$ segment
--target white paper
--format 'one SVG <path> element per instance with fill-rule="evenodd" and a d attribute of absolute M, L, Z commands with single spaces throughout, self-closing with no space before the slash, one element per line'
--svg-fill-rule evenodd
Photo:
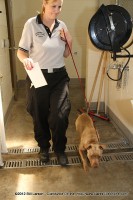
<path fill-rule="evenodd" d="M 28 70 L 25 68 L 28 75 L 31 80 L 31 81 L 35 88 L 41 87 L 47 85 L 47 83 L 44 76 L 43 75 L 43 74 L 39 66 L 38 62 L 36 63 L 34 63 L 34 65 L 33 69 L 29 70 Z"/>

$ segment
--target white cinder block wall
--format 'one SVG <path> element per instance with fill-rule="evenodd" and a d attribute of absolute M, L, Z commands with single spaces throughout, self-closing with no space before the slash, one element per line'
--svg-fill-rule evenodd
<path fill-rule="evenodd" d="M 13 95 L 11 79 L 10 65 L 9 58 L 9 48 L 5 46 L 4 45 L 4 41 L 7 40 L 8 40 L 7 25 L 6 17 L 5 6 L 4 0 L 0 0 L 0 11 L 2 11 L 2 13 L 0 13 L 0 75 L 1 73 L 3 77 L 2 80 L 1 90 L 2 96 L 2 102 L 4 117 L 8 109 L 8 107 L 12 99 Z"/>

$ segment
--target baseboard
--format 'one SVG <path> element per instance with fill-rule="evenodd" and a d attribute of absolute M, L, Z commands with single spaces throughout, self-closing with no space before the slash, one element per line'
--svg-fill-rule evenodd
<path fill-rule="evenodd" d="M 133 134 L 131 132 L 120 120 L 109 107 L 108 109 L 108 113 L 111 120 L 116 129 L 122 133 L 127 139 L 130 144 L 133 144 Z"/>

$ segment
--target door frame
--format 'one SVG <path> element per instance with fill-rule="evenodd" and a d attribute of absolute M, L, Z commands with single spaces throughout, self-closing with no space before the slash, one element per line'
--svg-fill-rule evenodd
<path fill-rule="evenodd" d="M 16 63 L 15 55 L 17 48 L 15 47 L 14 32 L 13 24 L 12 7 L 12 0 L 5 0 L 6 15 L 7 19 L 8 34 L 9 44 L 9 48 L 10 64 L 11 76 L 12 86 L 14 93 L 14 99 L 17 100 L 18 96 L 17 80 Z"/>

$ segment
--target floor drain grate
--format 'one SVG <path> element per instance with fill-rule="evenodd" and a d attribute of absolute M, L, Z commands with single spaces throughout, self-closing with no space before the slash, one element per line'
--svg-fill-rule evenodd
<path fill-rule="evenodd" d="M 2 167 L 8 169 L 11 168 L 9 169 L 14 168 L 25 168 L 38 167 L 59 166 L 57 159 L 58 158 L 51 158 L 49 162 L 49 163 L 46 164 L 42 162 L 38 159 L 30 159 L 18 160 L 14 160 L 4 161 L 4 167 Z M 68 161 L 69 161 L 68 165 L 77 165 L 81 164 L 80 158 L 77 156 L 75 157 L 68 157 Z"/>
<path fill-rule="evenodd" d="M 119 160 L 124 160 L 133 161 L 133 153 L 128 153 L 130 154 L 122 154 L 118 155 L 120 154 L 116 155 L 115 156 L 116 160 L 121 161 Z"/>
<path fill-rule="evenodd" d="M 114 160 L 113 159 L 111 155 L 103 155 L 101 159 L 101 162 L 106 162 Z"/>
<path fill-rule="evenodd" d="M 8 153 L 11 154 L 26 154 L 30 153 L 34 154 L 35 153 L 39 153 L 40 148 L 38 147 L 30 147 L 28 148 L 8 148 Z M 67 145 L 66 148 L 66 152 L 74 152 L 78 150 L 78 145 Z M 50 149 L 50 153 L 53 152 L 51 148 Z"/>
<path fill-rule="evenodd" d="M 19 154 L 32 153 L 39 153 L 39 147 L 31 148 L 33 147 L 29 148 L 9 148 L 8 151 L 9 154 Z"/>
<path fill-rule="evenodd" d="M 58 163 L 57 158 L 53 157 L 51 157 L 49 163 L 46 164 L 42 162 L 37 158 L 38 159 L 31 159 L 15 160 L 10 160 L 4 161 L 4 165 L 3 169 L 7 169 L 20 168 L 24 168 L 41 167 L 58 166 L 59 166 Z M 101 159 L 101 163 L 115 162 L 118 161 L 133 161 L 133 153 L 120 153 L 114 154 L 115 153 L 111 154 L 103 155 Z M 81 165 L 81 161 L 79 156 L 70 156 L 72 157 L 68 157 L 68 161 L 69 161 L 68 165 Z"/>
<path fill-rule="evenodd" d="M 20 160 L 13 160 L 15 161 L 11 160 L 9 161 L 4 161 L 4 168 L 22 168 L 23 166 L 23 160 L 18 161 Z"/>
<path fill-rule="evenodd" d="M 30 154 L 28 153 L 32 154 L 39 153 L 40 148 L 38 147 L 31 147 L 27 148 L 8 148 L 8 153 L 11 154 Z M 106 147 L 105 151 L 119 149 L 125 149 L 125 151 L 127 147 L 127 149 L 132 147 L 130 147 L 130 143 L 129 145 L 126 141 L 121 142 L 123 143 L 111 143 L 106 145 Z M 67 145 L 66 148 L 66 152 L 77 152 L 78 150 L 78 145 Z M 50 153 L 52 153 L 53 152 L 51 148 L 50 149 Z"/>
<path fill-rule="evenodd" d="M 124 142 L 122 143 L 112 143 L 107 145 L 107 148 L 110 149 L 124 148 L 129 148 L 130 146 L 128 143 Z"/>
<path fill-rule="evenodd" d="M 66 147 L 66 151 L 77 151 L 78 149 L 78 145 L 67 145 Z"/>
<path fill-rule="evenodd" d="M 130 152 L 125 153 L 127 152 L 123 153 L 119 153 L 105 154 L 107 155 L 104 154 L 101 159 L 101 162 L 106 162 L 110 161 L 114 162 L 119 161 L 133 161 L 133 152 L 130 153 Z"/>

